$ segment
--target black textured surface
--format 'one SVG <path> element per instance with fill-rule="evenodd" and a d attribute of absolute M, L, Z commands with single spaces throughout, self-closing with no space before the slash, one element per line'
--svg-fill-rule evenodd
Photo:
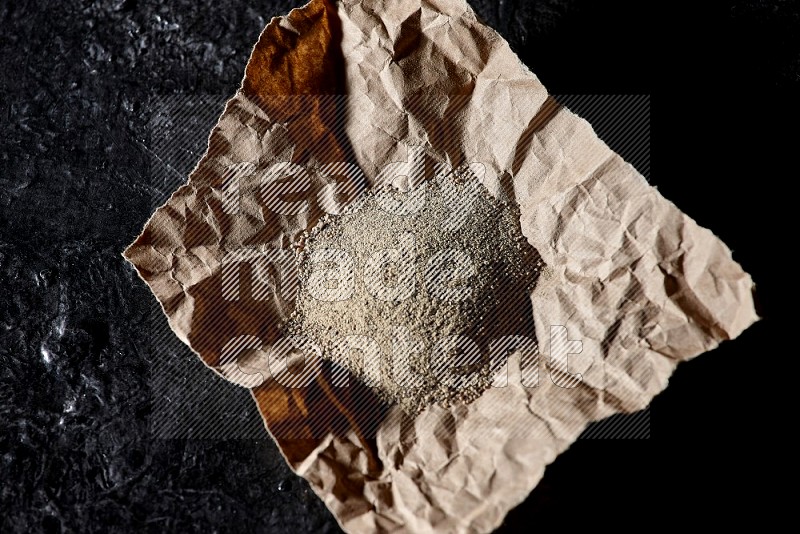
<path fill-rule="evenodd" d="M 335 521 L 303 481 L 290 473 L 270 439 L 211 440 L 155 439 L 148 432 L 152 411 L 147 354 L 151 294 L 119 256 L 151 214 L 152 186 L 147 170 L 148 103 L 153 95 L 192 93 L 231 96 L 238 86 L 249 51 L 269 18 L 301 3 L 292 1 L 86 0 L 82 1 L 0 0 L 0 443 L 0 531 L 211 531 L 302 532 L 336 530 Z M 654 154 L 652 180 L 668 198 L 721 236 L 757 281 L 769 316 L 773 280 L 758 232 L 772 222 L 768 205 L 794 140 L 770 136 L 771 126 L 791 119 L 800 71 L 800 17 L 794 2 L 711 2 L 702 13 L 691 3 L 508 0 L 472 2 L 481 16 L 503 33 L 552 93 L 653 93 Z M 725 511 L 700 500 L 706 492 L 722 493 L 727 507 L 746 503 L 733 486 L 739 472 L 715 454 L 720 446 L 749 455 L 762 440 L 754 429 L 741 430 L 733 413 L 745 405 L 735 394 L 752 355 L 764 350 L 768 321 L 755 326 L 737 341 L 678 369 L 670 389 L 653 403 L 652 441 L 580 441 L 555 463 L 529 499 L 509 516 L 506 531 L 526 530 L 541 524 L 619 521 L 619 515 L 652 510 L 658 487 L 678 483 L 681 494 L 674 505 L 712 513 Z M 672 154 L 680 149 L 695 155 L 704 172 L 685 177 L 686 162 Z M 734 185 L 749 180 L 756 185 L 743 189 Z M 743 505 L 737 514 L 756 513 Z"/>

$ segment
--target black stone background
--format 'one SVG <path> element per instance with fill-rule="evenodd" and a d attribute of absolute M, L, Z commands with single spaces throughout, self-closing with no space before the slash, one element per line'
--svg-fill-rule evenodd
<path fill-rule="evenodd" d="M 296 1 L 0 0 L 0 532 L 210 531 L 305 532 L 338 530 L 334 520 L 302 480 L 291 474 L 270 439 L 153 439 L 148 426 L 152 410 L 147 354 L 152 295 L 119 255 L 151 214 L 153 193 L 147 170 L 148 103 L 153 95 L 192 93 L 231 96 L 238 86 L 251 48 L 268 19 L 302 3 Z M 653 405 L 650 440 L 581 440 L 549 467 L 542 483 L 508 518 L 502 532 L 528 531 L 550 525 L 647 527 L 648 515 L 687 521 L 695 515 L 752 519 L 763 515 L 754 500 L 777 470 L 762 455 L 781 436 L 764 420 L 774 401 L 745 386 L 789 348 L 773 346 L 774 299 L 780 279 L 781 249 L 770 246 L 787 183 L 795 178 L 797 91 L 800 78 L 800 18 L 796 3 L 747 1 L 662 3 L 588 0 L 471 1 L 480 15 L 503 34 L 553 94 L 652 94 L 653 155 L 650 181 L 699 223 L 715 230 L 757 282 L 764 320 L 735 341 L 681 367 Z M 788 224 L 778 237 L 790 239 Z"/>

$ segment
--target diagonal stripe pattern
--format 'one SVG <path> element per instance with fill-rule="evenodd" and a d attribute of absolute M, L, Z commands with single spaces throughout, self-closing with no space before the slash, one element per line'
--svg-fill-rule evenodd
<path fill-rule="evenodd" d="M 201 439 L 250 438 L 264 437 L 259 420 L 244 391 L 216 377 L 193 356 L 190 350 L 170 331 L 163 315 L 155 304 L 153 311 L 153 334 L 149 342 L 153 359 L 152 387 L 154 395 L 151 427 L 154 437 L 167 438 L 189 437 Z M 203 152 L 206 136 L 224 103 L 224 99 L 189 95 L 159 98 L 152 109 L 156 110 L 151 125 L 151 137 L 147 151 L 151 156 L 151 179 L 154 208 L 160 206 L 177 186 L 185 182 L 185 178 Z M 646 176 L 650 173 L 649 146 L 649 95 L 564 95 L 555 97 L 556 101 L 589 120 L 601 138 Z M 591 425 L 581 437 L 596 439 L 649 437 L 649 409 L 630 415 L 619 415 Z M 325 162 L 332 156 L 323 146 L 317 147 L 312 144 L 319 160 Z M 343 370 L 334 367 L 331 371 L 334 375 L 336 385 L 345 381 Z M 344 118 L 340 115 L 333 124 L 334 133 L 342 131 Z M 313 392 L 311 400 L 325 402 L 325 391 Z M 442 125 L 437 135 L 446 136 Z M 370 402 L 365 395 L 362 402 Z"/>

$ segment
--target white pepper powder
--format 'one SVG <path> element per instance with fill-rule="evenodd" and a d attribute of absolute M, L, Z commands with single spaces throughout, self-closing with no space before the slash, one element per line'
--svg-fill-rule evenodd
<path fill-rule="evenodd" d="M 411 416 L 435 402 L 445 406 L 475 400 L 491 383 L 492 369 L 487 350 L 490 334 L 499 330 L 513 332 L 523 310 L 507 308 L 513 302 L 525 301 L 542 265 L 539 256 L 520 232 L 518 207 L 493 198 L 472 172 L 437 176 L 405 194 L 386 187 L 367 192 L 337 216 L 326 216 L 305 237 L 298 253 L 300 285 L 295 310 L 286 327 L 287 334 L 305 336 L 321 349 L 323 357 L 343 367 L 376 389 L 376 393 L 387 402 L 396 403 Z"/>

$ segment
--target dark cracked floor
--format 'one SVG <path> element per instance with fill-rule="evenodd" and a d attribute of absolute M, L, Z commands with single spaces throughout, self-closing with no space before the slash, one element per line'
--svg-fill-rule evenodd
<path fill-rule="evenodd" d="M 81 532 L 160 531 L 309 532 L 338 530 L 334 520 L 302 480 L 292 474 L 263 430 L 246 393 L 209 376 L 202 390 L 185 379 L 173 399 L 165 399 L 152 379 L 154 331 L 151 294 L 119 255 L 174 184 L 153 170 L 168 167 L 173 179 L 182 179 L 202 152 L 205 134 L 215 120 L 221 102 L 237 89 L 250 50 L 268 19 L 302 3 L 296 1 L 0 0 L 0 435 L 0 532 Z M 797 117 L 794 95 L 800 85 L 800 12 L 793 2 L 730 1 L 698 9 L 693 2 L 652 3 L 585 0 L 472 1 L 479 14 L 505 36 L 554 95 L 652 95 L 655 151 L 651 172 L 649 153 L 639 162 L 664 195 L 724 239 L 757 282 L 768 319 L 774 278 L 765 272 L 774 256 L 759 238 L 772 220 L 771 196 L 794 141 L 768 134 L 773 126 Z M 716 453 L 720 446 L 747 454 L 761 441 L 755 432 L 739 432 L 740 413 L 760 406 L 734 395 L 749 357 L 767 347 L 769 321 L 762 321 L 738 340 L 682 367 L 652 407 L 646 440 L 580 440 L 551 467 L 537 490 L 509 516 L 503 531 L 527 531 L 539 525 L 609 523 L 651 512 L 663 488 L 679 485 L 681 493 L 668 505 L 711 514 L 725 511 L 703 502 L 707 492 L 723 493 L 727 507 L 745 503 L 734 488 L 744 467 L 733 472 Z M 165 163 L 154 134 L 153 118 L 174 95 L 190 95 L 190 106 L 179 110 L 188 146 Z M 621 99 L 647 109 L 646 122 L 596 116 L 598 131 L 631 127 L 650 135 L 650 98 Z M 200 420 L 237 420 L 237 434 L 223 439 L 202 433 Z M 160 364 L 183 368 L 198 364 L 177 346 Z M 154 420 L 182 421 L 177 435 L 154 434 Z M 682 172 L 689 157 L 699 162 L 701 172 L 688 177 Z"/>

